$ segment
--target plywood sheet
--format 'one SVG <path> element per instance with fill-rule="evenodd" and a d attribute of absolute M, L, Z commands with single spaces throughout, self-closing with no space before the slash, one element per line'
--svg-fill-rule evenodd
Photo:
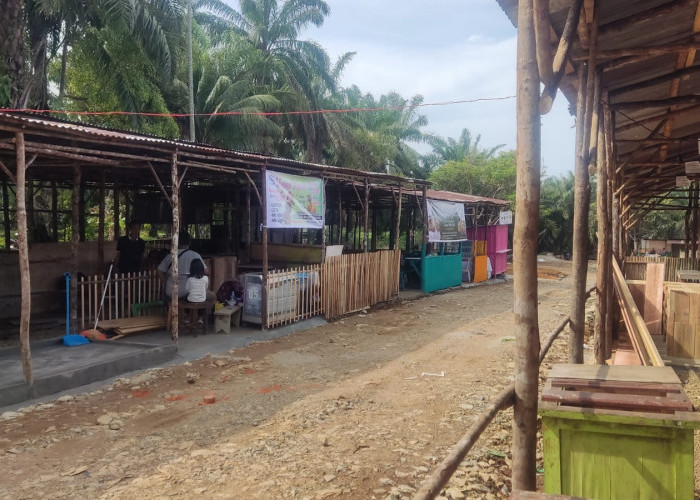
<path fill-rule="evenodd" d="M 644 304 L 644 308 L 642 312 L 644 320 L 651 335 L 660 335 L 662 331 L 663 296 L 664 288 L 665 265 L 662 263 L 648 263 L 647 266 Z"/>
<path fill-rule="evenodd" d="M 554 364 L 549 374 L 549 378 L 576 378 L 592 380 L 635 381 L 640 382 L 681 383 L 674 371 L 671 367 L 637 366 L 613 366 L 591 365 L 567 364 Z"/>

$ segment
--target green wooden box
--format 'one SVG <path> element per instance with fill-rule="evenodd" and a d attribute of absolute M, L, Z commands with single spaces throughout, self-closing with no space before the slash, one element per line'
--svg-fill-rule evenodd
<path fill-rule="evenodd" d="M 546 493 L 570 495 L 594 499 L 694 499 L 694 466 L 693 429 L 700 427 L 700 421 L 673 370 L 668 367 L 567 365 L 554 365 L 542 393 L 539 412 L 542 417 L 544 458 L 544 489 Z"/>

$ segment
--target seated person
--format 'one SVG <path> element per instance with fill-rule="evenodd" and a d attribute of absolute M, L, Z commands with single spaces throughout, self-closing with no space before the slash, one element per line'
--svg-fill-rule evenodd
<path fill-rule="evenodd" d="M 204 273 L 204 264 L 202 260 L 196 259 L 191 262 L 189 276 L 186 282 L 186 289 L 188 293 L 187 298 L 187 302 L 198 303 L 202 303 L 206 301 L 208 297 L 208 291 L 209 279 Z M 194 319 L 190 318 L 185 318 L 185 323 L 189 323 Z M 198 323 L 201 323 L 202 319 L 198 319 Z"/>
<path fill-rule="evenodd" d="M 170 302 L 173 292 L 177 293 L 180 300 L 184 299 L 189 295 L 186 287 L 192 262 L 198 260 L 202 262 L 202 266 L 204 270 L 204 274 L 208 274 L 207 269 L 200 254 L 190 249 L 191 239 L 188 233 L 184 231 L 179 233 L 178 255 L 177 259 L 178 265 L 178 282 L 174 288 L 173 283 L 171 270 L 172 264 L 172 254 L 166 255 L 158 266 L 158 274 L 160 278 L 165 284 L 165 293 L 166 303 Z M 207 289 L 206 294 L 206 300 L 215 300 L 215 294 Z"/>

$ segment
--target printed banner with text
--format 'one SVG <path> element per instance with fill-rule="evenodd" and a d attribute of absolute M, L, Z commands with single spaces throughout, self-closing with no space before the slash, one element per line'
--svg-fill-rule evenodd
<path fill-rule="evenodd" d="M 428 213 L 429 242 L 446 242 L 463 241 L 467 240 L 464 208 L 463 204 L 451 202 L 427 199 Z"/>
<path fill-rule="evenodd" d="M 323 179 L 306 177 L 276 172 L 266 171 L 267 228 L 304 228 L 323 229 L 325 208 Z"/>

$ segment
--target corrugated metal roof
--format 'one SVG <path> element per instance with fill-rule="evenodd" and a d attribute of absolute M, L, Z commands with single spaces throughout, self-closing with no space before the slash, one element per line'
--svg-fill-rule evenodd
<path fill-rule="evenodd" d="M 501 205 L 505 206 L 509 205 L 509 202 L 504 200 L 490 198 L 471 195 L 447 191 L 427 189 L 427 197 L 430 199 L 466 203 L 475 203 L 486 204 Z"/>
<path fill-rule="evenodd" d="M 653 106 L 648 102 L 685 96 L 691 99 L 700 95 L 700 59 L 689 46 L 691 40 L 700 41 L 700 9 L 698 0 L 599 0 L 595 2 L 599 32 L 596 42 L 602 89 L 609 91 L 614 118 L 614 144 L 619 178 L 628 182 L 623 189 L 623 194 L 629 194 L 629 200 L 641 200 L 650 195 L 661 193 L 674 188 L 676 175 L 683 174 L 683 162 L 699 158 L 696 138 L 700 136 L 700 104 L 693 102 Z M 581 61 L 588 57 L 588 44 L 575 36 L 570 56 L 569 72 L 562 84 L 562 89 L 570 102 L 575 105 L 577 84 L 576 71 Z M 549 0 L 550 22 L 554 33 L 561 36 L 567 15 L 574 0 Z M 632 56 L 618 55 L 610 51 L 625 49 L 644 49 L 669 44 L 689 47 L 687 51 L 668 52 L 662 55 Z M 517 26 L 518 0 L 496 0 L 513 24 Z M 665 140 L 666 144 L 647 144 L 640 142 L 649 138 Z M 644 188 L 629 179 L 642 180 Z M 678 71 L 685 71 L 681 76 L 676 77 Z"/>

